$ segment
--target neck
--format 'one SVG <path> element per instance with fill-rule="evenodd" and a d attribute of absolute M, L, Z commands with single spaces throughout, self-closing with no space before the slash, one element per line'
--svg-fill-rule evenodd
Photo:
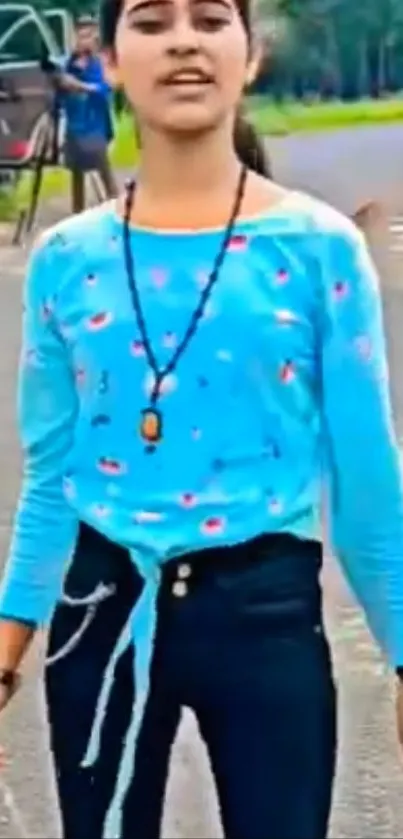
<path fill-rule="evenodd" d="M 141 166 L 139 170 L 138 179 L 139 190 L 150 199 L 177 204 L 200 202 L 204 198 L 212 205 L 212 200 L 232 187 L 239 173 L 239 163 L 234 150 L 232 136 L 232 126 L 228 126 L 224 130 L 208 132 L 203 136 L 181 138 L 178 142 L 178 137 L 162 137 L 149 130 L 142 132 Z"/>

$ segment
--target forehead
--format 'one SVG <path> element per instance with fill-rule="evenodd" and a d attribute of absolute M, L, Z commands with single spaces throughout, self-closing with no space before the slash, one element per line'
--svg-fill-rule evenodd
<path fill-rule="evenodd" d="M 77 36 L 82 37 L 90 37 L 95 35 L 97 31 L 97 26 L 94 24 L 85 24 L 76 26 L 76 32 Z"/>

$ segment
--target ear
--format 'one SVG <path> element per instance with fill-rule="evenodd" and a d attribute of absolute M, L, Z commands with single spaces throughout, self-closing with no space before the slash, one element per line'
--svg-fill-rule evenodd
<path fill-rule="evenodd" d="M 118 65 L 117 65 L 115 53 L 112 49 L 104 49 L 101 53 L 101 59 L 106 80 L 112 89 L 116 90 L 121 87 L 121 82 Z"/>
<path fill-rule="evenodd" d="M 250 53 L 246 73 L 245 85 L 246 89 L 253 85 L 257 78 L 258 77 L 264 56 L 264 51 L 262 41 L 257 41 L 253 43 Z"/>

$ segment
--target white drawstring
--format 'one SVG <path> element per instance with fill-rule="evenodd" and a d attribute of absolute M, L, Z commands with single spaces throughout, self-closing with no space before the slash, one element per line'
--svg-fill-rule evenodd
<path fill-rule="evenodd" d="M 137 696 L 134 703 L 131 720 L 123 745 L 123 752 L 119 766 L 115 790 L 107 811 L 103 831 L 103 837 L 121 837 L 123 803 L 134 772 L 135 756 L 137 739 L 142 722 L 150 685 L 150 673 L 156 627 L 156 602 L 160 579 L 160 574 L 145 574 L 145 584 L 139 600 L 135 605 L 117 641 L 105 670 L 86 753 L 81 765 L 88 767 L 95 763 L 99 754 L 101 733 L 110 697 L 117 664 L 123 652 L 137 641 L 138 645 L 134 657 L 134 671 Z M 100 604 L 115 593 L 117 586 L 100 583 L 89 595 L 83 598 L 73 598 L 65 594 L 61 600 L 70 607 L 88 607 L 78 628 L 62 647 L 46 659 L 46 666 L 51 666 L 67 656 L 80 642 L 84 634 L 94 619 Z M 12 789 L 0 778 L 0 795 L 3 799 L 4 807 L 10 817 L 19 839 L 33 839 L 27 828 L 24 816 L 16 802 Z"/>

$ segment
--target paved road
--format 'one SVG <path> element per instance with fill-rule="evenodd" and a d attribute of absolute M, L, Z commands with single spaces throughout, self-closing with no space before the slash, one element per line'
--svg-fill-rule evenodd
<path fill-rule="evenodd" d="M 393 736 L 392 706 L 390 685 L 383 668 L 369 640 L 360 616 L 351 603 L 336 568 L 330 562 L 325 573 L 327 611 L 340 687 L 341 725 L 340 761 L 332 827 L 332 837 L 374 839 L 403 837 L 403 780 Z M 9 747 L 13 760 L 6 777 L 27 820 L 30 837 L 57 836 L 57 821 L 53 807 L 41 692 L 37 677 L 39 648 L 31 656 L 28 679 L 20 696 L 1 724 L 0 739 Z M 22 255 L 4 247 L 1 252 L 3 270 L 0 277 L 0 462 L 2 473 L 0 484 L 0 556 L 5 552 L 10 519 L 18 486 L 18 458 L 13 422 L 13 389 L 18 340 L 19 304 Z M 186 716 L 173 756 L 164 833 L 165 837 L 220 837 L 215 801 L 204 752 L 191 719 Z M 396 265 L 402 276 L 402 286 L 396 283 L 392 289 L 385 289 L 385 308 L 390 339 L 395 406 L 399 430 L 403 435 L 403 389 L 399 375 L 399 359 L 403 353 L 403 269 L 399 252 L 403 250 L 403 221 L 396 220 L 395 233 Z M 18 832 L 0 798 L 0 839 L 10 839 Z"/>
<path fill-rule="evenodd" d="M 403 123 L 398 124 L 350 128 L 332 132 L 297 134 L 266 140 L 275 178 L 292 187 L 309 191 L 330 202 L 348 215 L 352 215 L 368 201 L 378 200 L 387 207 L 390 215 L 403 213 Z"/>

